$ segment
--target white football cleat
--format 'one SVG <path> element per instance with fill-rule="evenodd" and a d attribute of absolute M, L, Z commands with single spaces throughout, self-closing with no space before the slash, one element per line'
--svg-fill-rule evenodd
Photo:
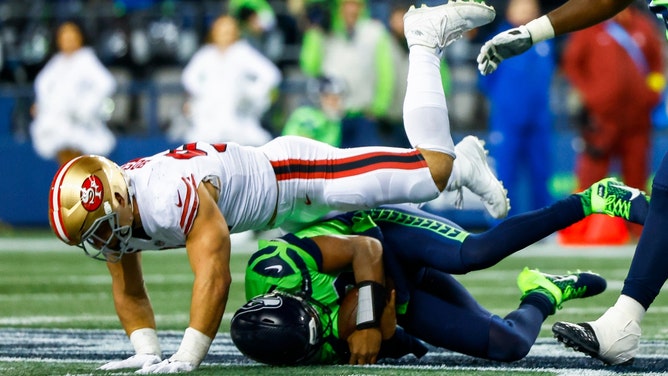
<path fill-rule="evenodd" d="M 631 364 L 638 351 L 641 332 L 639 322 L 625 315 L 618 309 L 611 307 L 597 321 L 576 324 L 565 322 L 559 322 L 555 323 L 552 330 L 556 338 L 567 346 L 600 360 L 609 365 Z"/>
<path fill-rule="evenodd" d="M 506 217 L 510 208 L 509 200 L 507 196 L 507 192 L 501 181 L 498 180 L 490 168 L 487 162 L 487 151 L 485 150 L 483 141 L 474 136 L 467 136 L 455 146 L 455 150 L 456 158 L 454 162 L 457 166 L 459 172 L 456 177 L 456 181 L 449 182 L 448 187 L 449 191 L 459 190 L 461 195 L 461 188 L 466 187 L 481 198 L 485 207 L 492 217 L 497 219 Z"/>
<path fill-rule="evenodd" d="M 404 16 L 404 32 L 407 39 L 408 46 L 418 45 L 433 48 L 435 53 L 440 56 L 444 47 L 461 38 L 464 32 L 487 24 L 494 20 L 496 14 L 494 8 L 486 4 L 481 0 L 449 0 L 447 4 L 431 7 L 423 5 L 419 9 L 412 5 Z"/>

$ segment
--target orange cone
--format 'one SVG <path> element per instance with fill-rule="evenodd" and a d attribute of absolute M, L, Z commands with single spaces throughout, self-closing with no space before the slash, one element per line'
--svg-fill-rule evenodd
<path fill-rule="evenodd" d="M 557 240 L 560 244 L 565 245 L 582 245 L 586 244 L 585 234 L 588 226 L 588 221 L 589 217 L 585 217 L 585 218 L 558 232 L 557 236 Z"/>
<path fill-rule="evenodd" d="M 630 242 L 630 235 L 625 220 L 617 217 L 613 217 L 603 214 L 593 214 L 563 230 L 559 231 L 558 236 L 558 242 L 563 245 L 622 245 Z"/>

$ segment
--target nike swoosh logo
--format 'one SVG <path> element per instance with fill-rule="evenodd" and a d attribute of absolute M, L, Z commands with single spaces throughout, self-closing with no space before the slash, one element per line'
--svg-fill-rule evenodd
<path fill-rule="evenodd" d="M 282 265 L 272 265 L 264 268 L 265 271 L 274 270 L 277 272 L 275 273 L 279 273 L 282 271 L 283 267 Z"/>
<path fill-rule="evenodd" d="M 560 278 L 558 278 L 554 279 L 554 282 L 564 282 L 571 281 L 575 283 L 578 281 L 578 277 L 574 275 L 571 275 Z"/>
<path fill-rule="evenodd" d="M 312 202 L 311 201 L 307 193 L 306 195 L 305 204 L 307 205 L 311 205 Z"/>
<path fill-rule="evenodd" d="M 618 185 L 617 187 L 623 190 L 631 193 L 631 198 L 628 200 L 632 200 L 634 199 L 640 195 L 640 193 L 639 189 L 633 188 L 626 186 L 622 185 Z"/>
<path fill-rule="evenodd" d="M 177 191 L 178 199 L 178 203 L 175 205 L 180 208 L 183 204 L 182 203 L 182 199 L 180 193 L 180 191 Z"/>

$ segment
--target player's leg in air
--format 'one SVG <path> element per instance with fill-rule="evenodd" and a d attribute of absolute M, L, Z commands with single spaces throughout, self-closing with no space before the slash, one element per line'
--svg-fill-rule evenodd
<path fill-rule="evenodd" d="M 641 332 L 640 324 L 646 311 L 653 302 L 668 278 L 668 253 L 665 248 L 668 243 L 668 188 L 668 153 L 663 159 L 654 177 L 648 213 L 635 253 L 620 296 L 614 305 L 595 321 L 580 323 L 556 322 L 553 327 L 553 332 L 556 338 L 567 346 L 583 352 L 608 364 L 616 365 L 632 361 L 638 351 Z"/>
<path fill-rule="evenodd" d="M 288 136 L 279 137 L 260 147 L 273 166 L 278 180 L 279 203 L 273 224 L 287 231 L 296 231 L 333 210 L 348 211 L 377 207 L 386 204 L 427 202 L 436 198 L 444 190 L 456 191 L 465 186 L 481 197 L 492 217 L 501 218 L 507 215 L 509 207 L 506 191 L 487 165 L 486 154 L 481 142 L 474 137 L 468 137 L 455 146 L 451 136 L 447 107 L 440 74 L 440 60 L 443 49 L 452 42 L 460 38 L 463 32 L 491 22 L 495 15 L 494 9 L 480 1 L 451 1 L 443 6 L 412 8 L 405 15 L 405 30 L 409 48 L 408 86 L 404 106 L 404 123 L 408 138 L 415 149 L 404 149 L 378 146 L 342 149 L 312 140 Z"/>
<path fill-rule="evenodd" d="M 410 263 L 422 266 L 427 266 L 451 274 L 462 274 L 491 267 L 506 257 L 535 243 L 555 232 L 574 224 L 591 214 L 600 213 L 623 218 L 631 223 L 644 224 L 649 208 L 648 197 L 638 189 L 627 186 L 613 178 L 606 178 L 594 184 L 585 191 L 571 195 L 544 208 L 523 213 L 506 219 L 485 232 L 477 233 L 469 233 L 451 221 L 413 208 L 403 207 L 373 210 L 370 217 L 383 228 L 384 242 L 400 263 Z"/>
<path fill-rule="evenodd" d="M 481 141 L 472 136 L 467 137 L 455 147 L 451 136 L 447 107 L 440 74 L 440 65 L 444 48 L 461 37 L 464 32 L 491 22 L 495 16 L 495 10 L 483 2 L 465 1 L 451 1 L 446 4 L 434 7 L 410 8 L 404 17 L 405 34 L 409 48 L 409 58 L 408 85 L 403 108 L 405 130 L 411 145 L 421 151 L 439 190 L 456 191 L 465 186 L 480 196 L 491 215 L 495 218 L 506 217 L 509 206 L 505 190 L 487 165 L 486 154 Z"/>
<path fill-rule="evenodd" d="M 596 183 L 586 190 L 558 201 L 548 207 L 508 218 L 490 230 L 479 234 L 469 234 L 450 221 L 410 208 L 382 208 L 371 212 L 371 217 L 382 228 L 384 236 L 386 271 L 395 281 L 398 307 L 408 301 L 406 314 L 399 322 L 409 333 L 434 345 L 482 358 L 503 361 L 511 361 L 524 358 L 535 341 L 543 321 L 566 301 L 596 295 L 606 288 L 605 280 L 593 273 L 571 273 L 564 275 L 551 275 L 528 269 L 522 271 L 516 280 L 522 293 L 520 307 L 503 318 L 494 315 L 482 307 L 448 274 L 462 274 L 489 267 L 511 254 L 594 213 L 600 213 L 620 217 L 635 223 L 643 224 L 649 208 L 647 196 L 637 189 L 629 187 L 614 179 L 606 178 Z M 422 267 L 428 270 L 414 282 L 396 272 L 401 269 L 418 270 Z"/>

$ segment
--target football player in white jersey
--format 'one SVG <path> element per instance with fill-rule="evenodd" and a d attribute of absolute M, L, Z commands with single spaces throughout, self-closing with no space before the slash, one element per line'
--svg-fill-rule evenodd
<path fill-rule="evenodd" d="M 88 255 L 106 261 L 112 278 L 112 293 L 118 316 L 136 352 L 131 358 L 105 364 L 100 369 L 136 368 L 142 373 L 165 373 L 190 371 L 198 367 L 206 355 L 221 322 L 231 281 L 229 266 L 230 234 L 247 230 L 279 227 L 293 231 L 332 212 L 376 207 L 381 204 L 430 201 L 444 190 L 458 190 L 465 186 L 480 196 L 493 217 L 506 216 L 509 206 L 505 190 L 487 166 L 485 149 L 477 138 L 469 136 L 455 146 L 450 134 L 447 109 L 440 78 L 440 57 L 445 46 L 461 37 L 463 32 L 491 22 L 495 15 L 493 8 L 481 2 L 452 0 L 445 5 L 409 10 L 405 17 L 407 38 L 410 49 L 409 83 L 404 109 L 407 134 L 415 149 L 380 147 L 341 149 L 301 137 L 280 137 L 260 147 L 241 146 L 235 143 L 221 144 L 193 143 L 149 157 L 133 160 L 120 167 L 104 157 L 84 156 L 70 161 L 55 174 L 50 193 L 50 223 L 57 236 L 66 243 L 81 246 Z M 189 324 L 177 353 L 163 360 L 157 336 L 154 313 L 143 282 L 140 251 L 185 247 L 194 276 Z"/>

